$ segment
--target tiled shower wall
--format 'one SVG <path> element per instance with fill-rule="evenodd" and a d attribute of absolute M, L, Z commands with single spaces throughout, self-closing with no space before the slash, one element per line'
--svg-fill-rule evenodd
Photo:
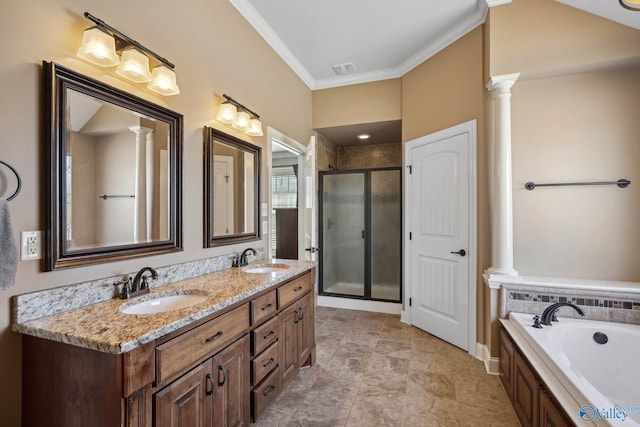
<path fill-rule="evenodd" d="M 337 155 L 338 169 L 344 170 L 353 169 L 381 168 L 384 167 L 398 167 L 402 166 L 402 144 L 379 144 L 377 145 L 349 146 L 341 147 L 336 147 Z"/>

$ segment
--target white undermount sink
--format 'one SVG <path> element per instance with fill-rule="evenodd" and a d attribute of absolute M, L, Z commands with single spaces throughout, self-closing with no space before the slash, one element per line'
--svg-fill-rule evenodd
<path fill-rule="evenodd" d="M 185 308 L 205 301 L 208 297 L 208 296 L 197 294 L 179 294 L 177 295 L 159 295 L 158 297 L 132 304 L 125 304 L 121 306 L 120 311 L 127 314 L 149 314 L 160 313 Z"/>
<path fill-rule="evenodd" d="M 290 268 L 290 266 L 286 264 L 280 263 L 270 263 L 266 264 L 258 264 L 250 266 L 244 268 L 243 271 L 249 273 L 273 273 L 282 272 Z"/>

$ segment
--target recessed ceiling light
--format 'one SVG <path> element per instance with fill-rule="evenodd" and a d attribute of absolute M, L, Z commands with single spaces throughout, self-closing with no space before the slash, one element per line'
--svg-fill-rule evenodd
<path fill-rule="evenodd" d="M 361 134 L 357 135 L 357 138 L 361 140 L 365 140 L 370 138 L 370 135 L 368 134 Z"/>

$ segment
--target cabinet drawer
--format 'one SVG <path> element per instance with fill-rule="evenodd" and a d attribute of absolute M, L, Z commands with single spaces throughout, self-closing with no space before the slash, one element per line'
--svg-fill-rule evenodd
<path fill-rule="evenodd" d="M 282 286 L 277 289 L 278 293 L 278 300 L 279 308 L 285 307 L 306 293 L 311 290 L 311 286 L 310 273 L 296 279 L 289 283 Z"/>
<path fill-rule="evenodd" d="M 279 332 L 279 325 L 278 318 L 274 316 L 274 318 L 252 331 L 252 355 L 257 355 L 271 344 L 278 340 Z"/>
<path fill-rule="evenodd" d="M 258 418 L 273 401 L 280 392 L 280 377 L 278 374 L 278 370 L 275 370 L 265 378 L 263 382 L 251 392 L 252 405 L 253 411 L 253 418 L 255 422 Z"/>
<path fill-rule="evenodd" d="M 276 367 L 278 366 L 278 357 L 279 351 L 277 342 L 275 342 L 266 350 L 257 356 L 255 358 L 251 363 L 251 371 L 252 385 L 256 385 L 270 372 Z"/>
<path fill-rule="evenodd" d="M 274 290 L 253 300 L 252 300 L 250 304 L 251 310 L 251 324 L 255 325 L 259 323 L 263 320 L 268 318 L 272 315 L 277 312 L 277 305 L 276 290 Z"/>
<path fill-rule="evenodd" d="M 157 372 L 157 380 L 160 385 L 175 375 L 192 366 L 207 356 L 221 349 L 249 328 L 249 308 L 247 303 L 223 315 L 201 325 L 161 345 L 156 348 Z"/>

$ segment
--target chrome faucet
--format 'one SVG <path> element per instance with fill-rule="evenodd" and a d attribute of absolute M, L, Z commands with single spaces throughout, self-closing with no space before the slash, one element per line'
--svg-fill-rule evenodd
<path fill-rule="evenodd" d="M 580 316 L 585 316 L 584 312 L 577 306 L 573 304 L 561 302 L 562 303 L 557 303 L 553 304 L 545 309 L 542 314 L 540 323 L 544 325 L 551 325 L 551 321 L 557 321 L 556 314 L 559 309 L 564 306 L 570 307 L 574 309 Z"/>
<path fill-rule="evenodd" d="M 248 252 L 251 252 L 253 256 L 256 256 L 257 254 L 256 250 L 252 248 L 248 248 L 243 251 L 239 257 L 237 256 L 233 258 L 232 265 L 234 267 L 239 267 L 244 266 L 248 264 L 247 255 Z"/>

